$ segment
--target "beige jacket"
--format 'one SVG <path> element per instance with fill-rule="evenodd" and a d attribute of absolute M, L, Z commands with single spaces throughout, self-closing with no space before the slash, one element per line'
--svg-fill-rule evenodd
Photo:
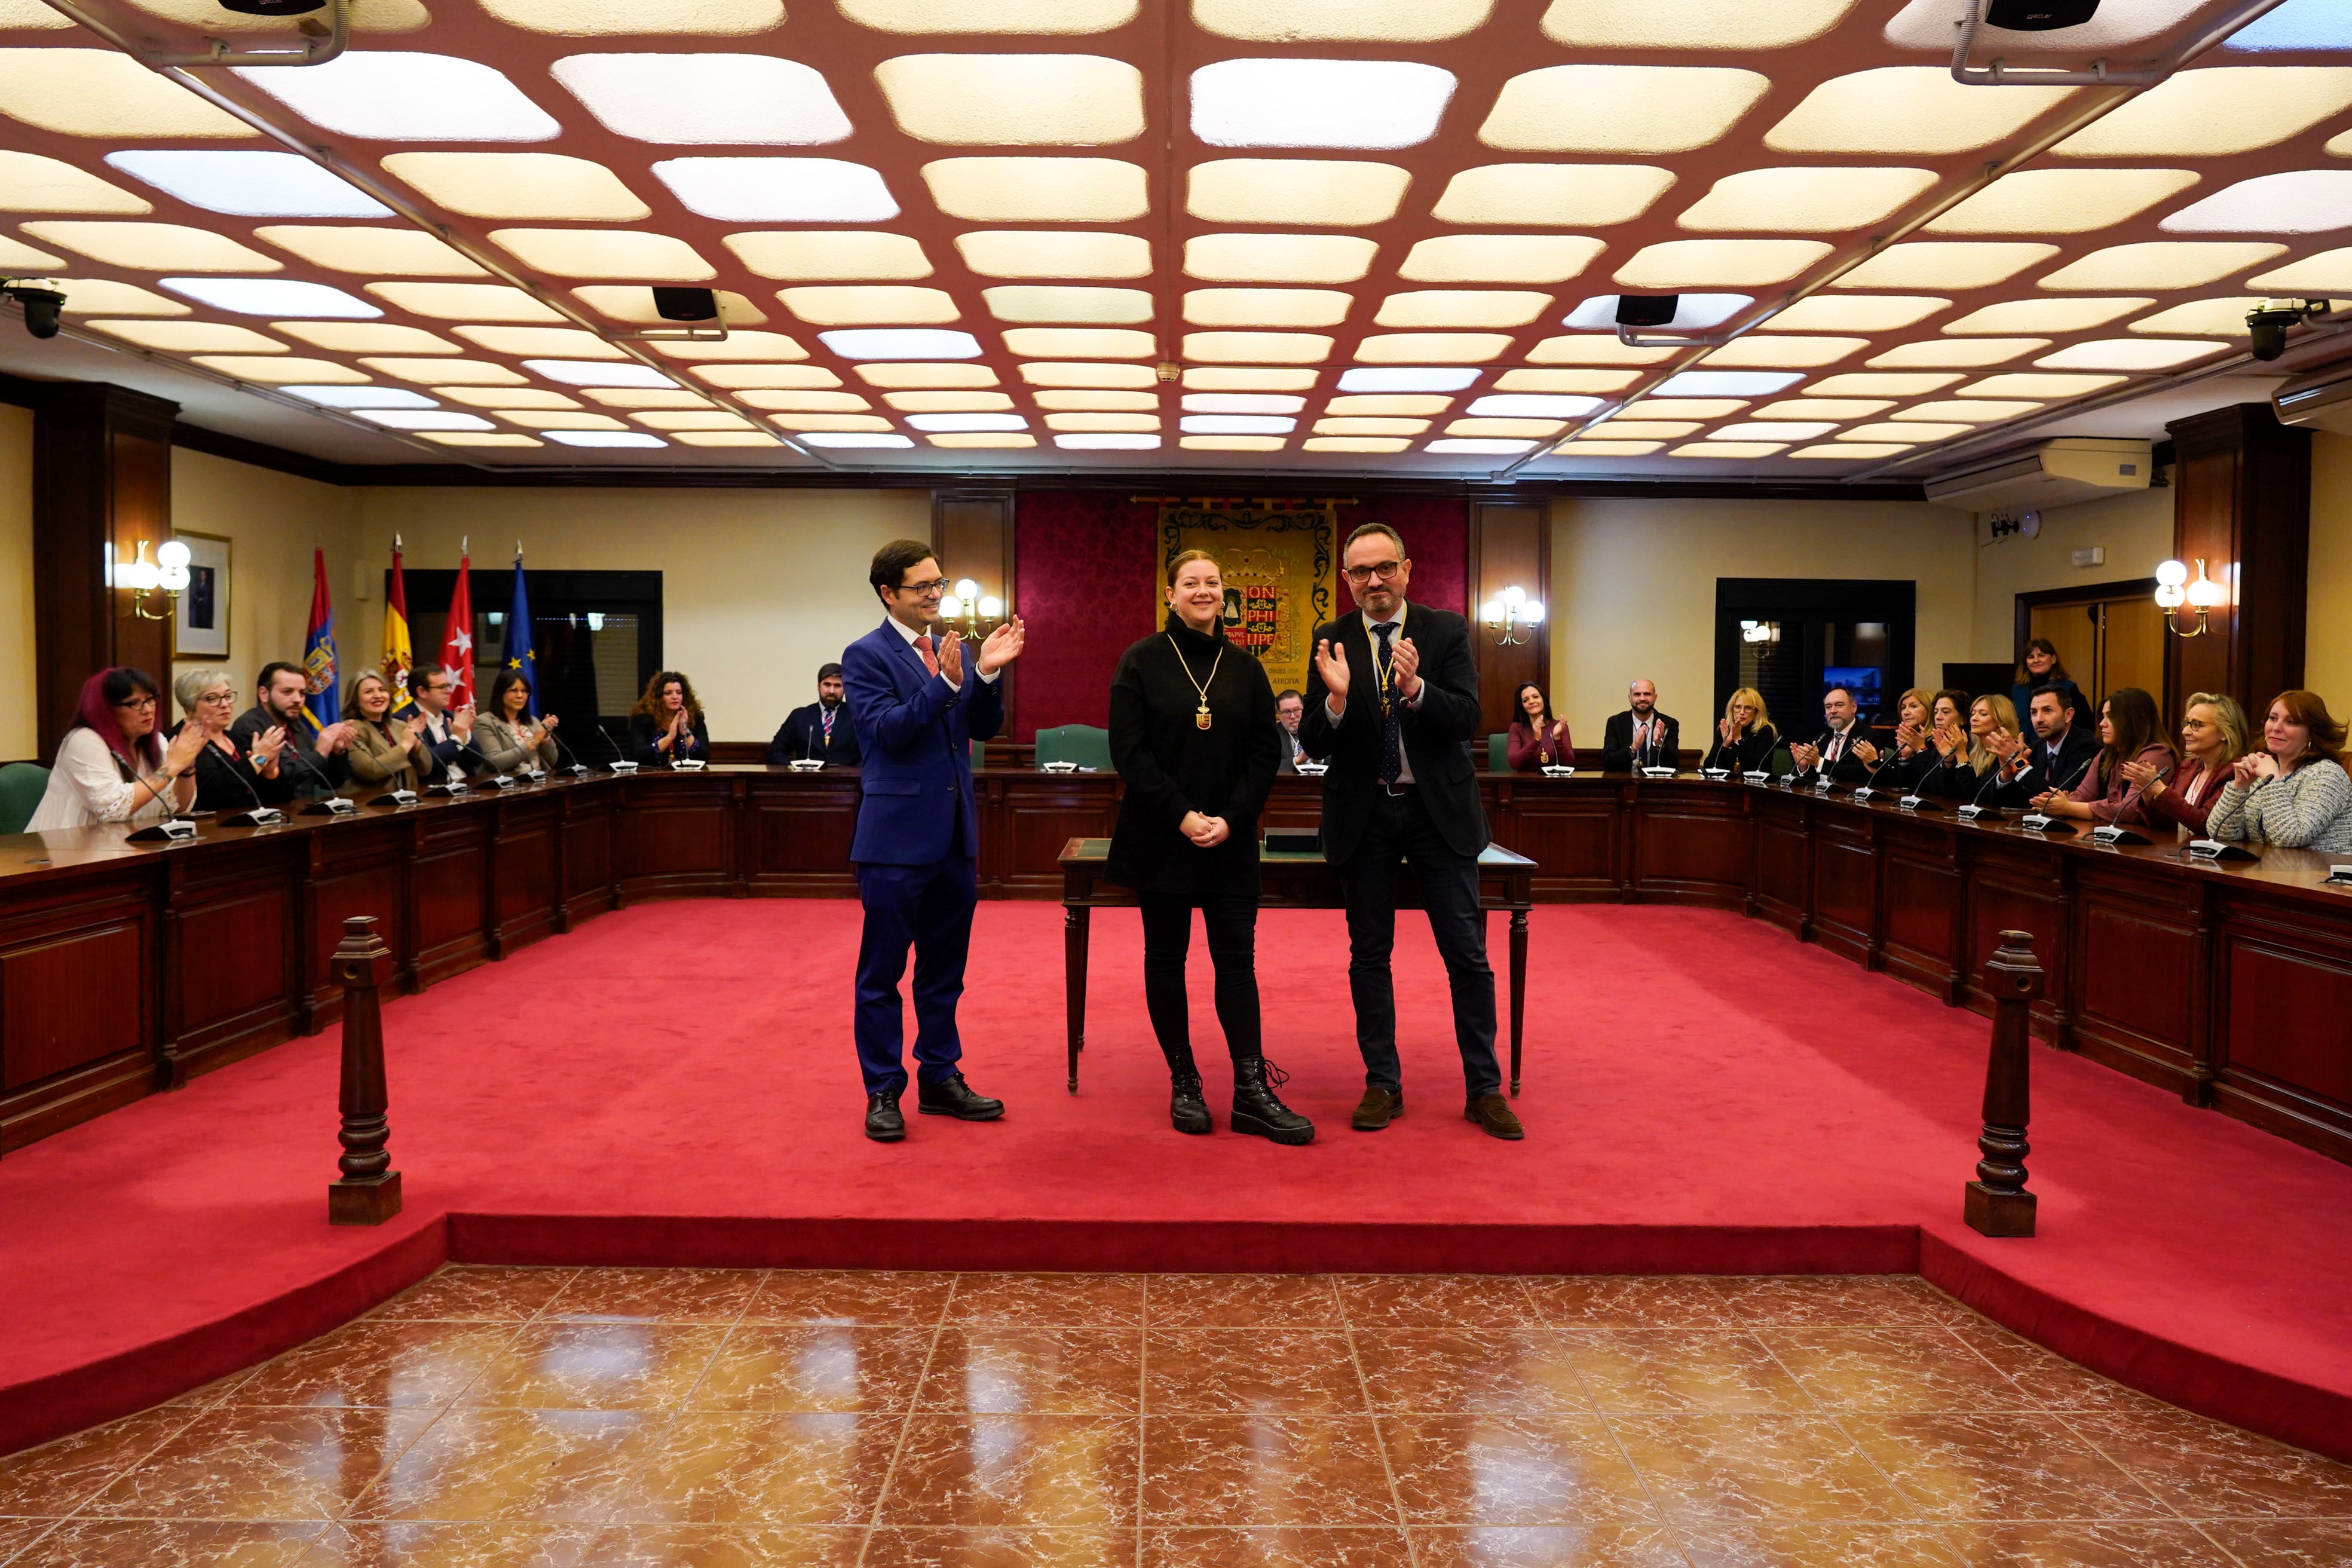
<path fill-rule="evenodd" d="M 416 773 L 403 744 L 376 724 L 362 719 L 354 721 L 353 738 L 346 754 L 352 781 L 356 784 L 377 790 L 405 789 L 415 791 L 418 786 Z M 404 736 L 405 725 L 394 721 L 395 731 Z"/>
<path fill-rule="evenodd" d="M 494 774 L 509 774 L 535 763 L 550 770 L 558 764 L 558 751 L 551 736 L 543 738 L 536 750 L 528 745 L 524 731 L 499 717 L 484 714 L 477 717 L 473 733 L 473 745 Z"/>

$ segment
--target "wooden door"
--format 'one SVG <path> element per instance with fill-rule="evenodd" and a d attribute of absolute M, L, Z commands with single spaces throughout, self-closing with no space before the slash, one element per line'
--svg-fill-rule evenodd
<path fill-rule="evenodd" d="M 2062 662 L 2095 710 L 2108 692 L 2122 687 L 2137 687 L 2162 700 L 2165 651 L 2162 616 L 2148 594 L 2135 594 L 2065 603 L 2034 605 L 2030 609 L 2029 637 L 2046 637 L 2057 647 Z"/>

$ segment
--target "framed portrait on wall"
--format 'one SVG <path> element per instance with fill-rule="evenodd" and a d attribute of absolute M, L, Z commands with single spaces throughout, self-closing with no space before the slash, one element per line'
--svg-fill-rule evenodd
<path fill-rule="evenodd" d="M 225 538 L 176 531 L 173 536 L 188 547 L 190 584 L 174 604 L 173 658 L 226 658 L 230 652 L 231 542 Z"/>

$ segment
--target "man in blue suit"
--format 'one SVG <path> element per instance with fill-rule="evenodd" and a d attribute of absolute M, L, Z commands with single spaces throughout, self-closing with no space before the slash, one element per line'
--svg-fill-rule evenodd
<path fill-rule="evenodd" d="M 978 820 L 970 763 L 970 742 L 994 737 L 1003 720 L 1001 672 L 1023 650 L 1024 628 L 1016 616 L 970 650 L 957 633 L 929 634 L 948 584 L 928 543 L 902 539 L 885 545 L 874 557 L 868 578 L 887 615 L 882 625 L 845 649 L 841 666 L 846 702 L 863 760 L 862 795 L 852 848 L 865 915 L 855 994 L 855 1034 L 867 1099 L 865 1134 L 878 1142 L 901 1141 L 906 1130 L 898 1102 L 906 1086 L 899 983 L 912 945 L 919 1112 L 976 1121 L 1001 1118 L 1003 1103 L 972 1092 L 959 1068 L 961 1050 L 956 1022 L 977 896 Z"/>

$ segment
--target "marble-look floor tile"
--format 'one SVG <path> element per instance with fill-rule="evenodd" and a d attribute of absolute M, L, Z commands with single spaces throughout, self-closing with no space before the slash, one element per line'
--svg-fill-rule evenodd
<path fill-rule="evenodd" d="M 352 1523 L 331 1528 L 299 1568 L 856 1568 L 866 1532 L 862 1527 L 759 1528 L 415 1522 Z"/>
<path fill-rule="evenodd" d="M 1143 1424 L 1142 1517 L 1151 1525 L 1197 1525 L 1208 1520 L 1233 1525 L 1364 1525 L 1400 1522 L 1373 1421 L 1368 1416 L 1251 1415 L 1147 1416 Z"/>
<path fill-rule="evenodd" d="M 1678 1531 L 1678 1541 L 1691 1568 L 1979 1568 L 1979 1559 L 1965 1556 L 1937 1527 L 1912 1524 L 1876 1525 L 1825 1524 L 1822 1525 L 1759 1525 Z"/>
<path fill-rule="evenodd" d="M 800 1525 L 850 1525 L 870 1522 L 889 1473 L 905 1417 L 896 1415 L 816 1413 L 769 1414 L 687 1411 L 645 1431 L 624 1450 L 622 1472 L 602 1494 L 605 1518 L 616 1522 Z"/>
<path fill-rule="evenodd" d="M 2163 1517 L 2168 1512 L 2149 1491 L 2068 1427 L 2062 1416 L 2047 1413 L 1984 1414 L 1945 1413 L 1844 1416 L 1843 1427 L 1916 1507 L 1914 1516 L 1939 1520 L 2108 1520 Z"/>
<path fill-rule="evenodd" d="M 1710 1330 L 1609 1330 L 1565 1336 L 1569 1355 L 1595 1407 L 1603 1411 L 1718 1413 L 1809 1412 L 1814 1405 L 1802 1388 L 1757 1336 L 1747 1331 Z"/>
<path fill-rule="evenodd" d="M 885 1525 L 991 1528 L 1019 1525 L 1094 1529 L 1133 1524 L 1138 1491 L 1138 1421 L 1132 1417 L 1035 1415 L 959 1416 L 919 1413 L 910 1416 L 875 1522 Z"/>
<path fill-rule="evenodd" d="M 203 1412 L 166 1405 L 80 1432 L 29 1450 L 0 1457 L 0 1516 L 62 1516 L 72 1512 L 194 1420 Z"/>
<path fill-rule="evenodd" d="M 733 1323 L 759 1293 L 766 1276 L 757 1269 L 593 1268 L 581 1270 L 544 1310 L 548 1320 L 656 1322 L 725 1326 Z"/>
<path fill-rule="evenodd" d="M 1605 1417 L 1666 1519 L 1671 1523 L 1738 1522 L 1894 1521 L 1915 1516 L 1915 1510 L 1831 1419 L 1822 1415 L 1612 1415 Z"/>
<path fill-rule="evenodd" d="M 2162 1403 L 2057 1355 L 1988 1321 L 1976 1326 L 1957 1328 L 1952 1331 L 1960 1341 L 2018 1386 L 2024 1396 L 2041 1408 L 2114 1412 L 2170 1408 Z"/>
<path fill-rule="evenodd" d="M 446 1411 L 400 1456 L 373 1488 L 360 1498 L 350 1517 L 365 1520 L 425 1520 L 452 1521 L 562 1522 L 598 1521 L 611 1517 L 610 1494 L 629 1468 L 631 1446 L 663 1418 L 649 1412 L 526 1410 L 461 1406 Z"/>
<path fill-rule="evenodd" d="M 379 1307 L 369 1316 L 381 1319 L 517 1322 L 528 1320 L 546 1307 L 580 1271 L 571 1268 L 524 1268 L 451 1265 Z"/>
<path fill-rule="evenodd" d="M 522 1327 L 457 1398 L 463 1405 L 512 1408 L 592 1410 L 656 1409 L 685 1402 L 729 1333 L 724 1327 L 640 1321 L 621 1322 L 549 1320 Z"/>
<path fill-rule="evenodd" d="M 2004 1521 L 1948 1524 L 1943 1530 L 1969 1568 L 2237 1568 L 2231 1556 L 2199 1525 L 2179 1521 L 2074 1521 L 2054 1522 Z"/>
<path fill-rule="evenodd" d="M 800 1411 L 877 1412 L 911 1408 L 937 1330 L 927 1327 L 857 1327 L 837 1322 L 739 1324 L 712 1355 L 701 1379 L 685 1398 L 691 1408 L 779 1412 Z"/>
<path fill-rule="evenodd" d="M 1029 1528 L 971 1529 L 882 1527 L 870 1533 L 862 1568 L 1130 1568 L 1135 1560 L 1136 1536 L 1132 1527 L 1097 1529 L 1049 1529 Z"/>
<path fill-rule="evenodd" d="M 1148 1320 L 1154 1328 L 1338 1328 L 1345 1323 L 1332 1277 L 1320 1275 L 1163 1274 L 1150 1276 L 1148 1289 Z"/>
<path fill-rule="evenodd" d="M 36 1541 L 55 1528 L 58 1521 L 51 1519 L 0 1518 L 0 1565 L 7 1563 Z"/>
<path fill-rule="evenodd" d="M 258 1369 L 248 1366 L 181 1394 L 164 1402 L 168 1406 L 200 1408 L 221 1403 Z"/>
<path fill-rule="evenodd" d="M 1948 1329 L 1769 1328 L 1757 1330 L 1757 1336 L 1818 1405 L 1830 1409 L 1864 1411 L 1977 1411 L 2040 1408 L 2022 1390 Z"/>
<path fill-rule="evenodd" d="M 1379 1425 L 1397 1497 L 1408 1523 L 1418 1525 L 1535 1525 L 1656 1521 L 1650 1497 L 1605 1422 L 1596 1416 L 1465 1416 L 1384 1415 Z"/>
<path fill-rule="evenodd" d="M 955 1279 L 951 1274 L 906 1271 L 778 1271 L 770 1272 L 740 1319 L 743 1323 L 827 1322 L 881 1326 L 928 1325 L 940 1321 Z"/>
<path fill-rule="evenodd" d="M 216 1406 L 201 1413 L 89 1503 L 85 1511 L 92 1516 L 223 1521 L 323 1521 L 339 1518 L 427 1427 L 436 1413 L 417 1410 Z"/>
<path fill-rule="evenodd" d="M 1354 1332 L 1356 1354 L 1374 1411 L 1413 1411 L 1438 1414 L 1574 1413 L 1594 1409 L 1592 1394 L 1577 1374 L 1574 1342 L 1582 1337 L 1553 1331 L 1489 1331 L 1364 1330 Z"/>
<path fill-rule="evenodd" d="M 324 1522 L 233 1522 L 211 1521 L 78 1519 L 60 1523 L 11 1568 L 297 1568 L 329 1526 Z"/>
<path fill-rule="evenodd" d="M 518 1331 L 515 1324 L 465 1321 L 362 1320 L 274 1359 L 232 1384 L 217 1403 L 232 1406 L 266 1405 L 341 1407 L 435 1406 L 450 1402 L 475 1382 Z"/>
<path fill-rule="evenodd" d="M 2108 1457 L 2154 1489 L 2174 1510 L 2191 1518 L 2281 1516 L 2352 1519 L 2352 1468 L 2178 1409 L 2160 1407 L 2145 1411 L 2065 1415 L 2070 1426 Z"/>
<path fill-rule="evenodd" d="M 1571 1276 L 1530 1278 L 1524 1282 L 1542 1321 L 1557 1327 L 1585 1329 L 1733 1329 L 1746 1324 L 1717 1279 L 1702 1276 Z"/>
<path fill-rule="evenodd" d="M 1139 1568 L 1411 1568 L 1412 1559 L 1404 1531 L 1392 1526 L 1339 1528 L 1297 1527 L 1145 1529 L 1140 1542 Z"/>
<path fill-rule="evenodd" d="M 958 1275 L 946 1316 L 950 1322 L 1007 1322 L 1043 1326 L 1095 1327 L 1141 1326 L 1145 1319 L 1145 1275 L 974 1273 Z"/>
<path fill-rule="evenodd" d="M 1514 1276 L 1465 1275 L 1351 1276 L 1338 1277 L 1339 1296 L 1350 1327 L 1358 1329 L 1443 1328 L 1475 1330 L 1534 1329 L 1543 1325 L 1521 1281 Z"/>
<path fill-rule="evenodd" d="M 1984 1321 L 1962 1305 L 1913 1276 L 1803 1276 L 1723 1277 L 1717 1283 L 1735 1310 L 1751 1326 L 1934 1327 L 1979 1323 Z"/>
<path fill-rule="evenodd" d="M 1686 1561 L 1669 1532 L 1654 1525 L 1490 1526 L 1412 1529 L 1410 1536 L 1418 1568 L 1686 1568 Z"/>
<path fill-rule="evenodd" d="M 924 1410 L 1003 1414 L 1038 1413 L 1133 1415 L 1142 1409 L 1143 1332 L 1139 1329 L 1079 1329 L 986 1322 L 940 1329 L 915 1404 Z"/>
<path fill-rule="evenodd" d="M 2352 1518 L 2341 1519 L 2213 1521 L 2203 1525 L 2204 1531 L 2227 1550 L 2245 1568 L 2352 1568 Z"/>
<path fill-rule="evenodd" d="M 1153 1330 L 1148 1337 L 1144 1406 L 1153 1414 L 1234 1412 L 1360 1414 L 1368 1408 L 1348 1333 L 1335 1330 L 1245 1329 Z"/>

